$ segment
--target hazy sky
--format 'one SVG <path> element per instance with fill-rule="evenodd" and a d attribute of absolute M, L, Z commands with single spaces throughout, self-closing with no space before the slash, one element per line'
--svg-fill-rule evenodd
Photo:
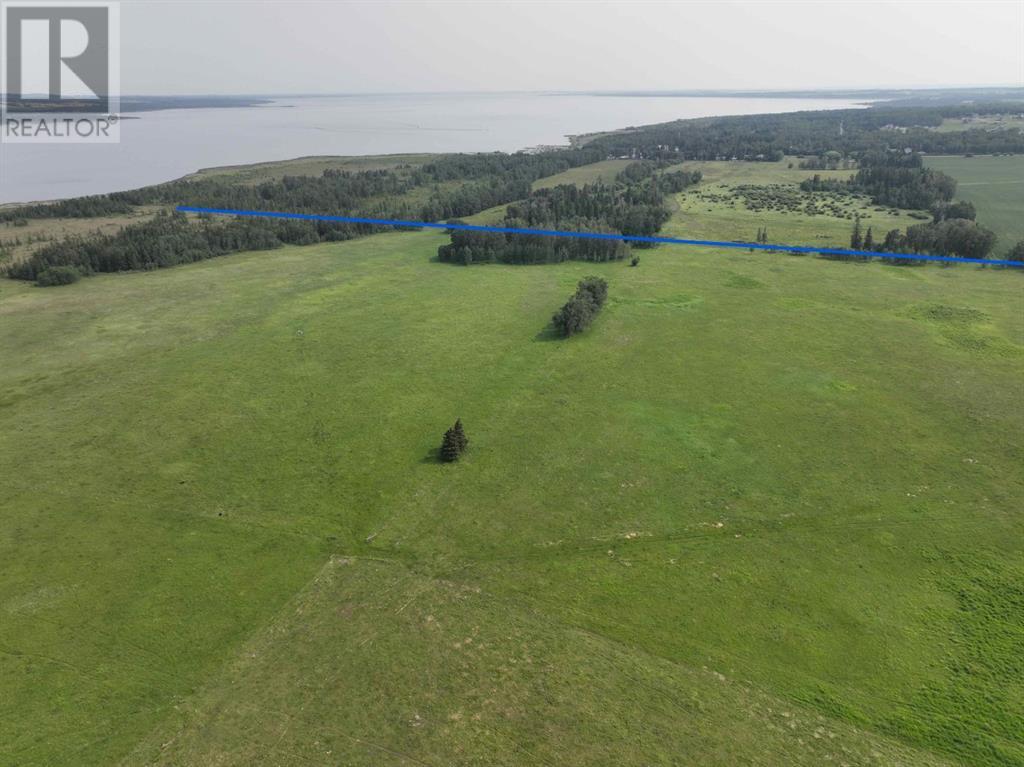
<path fill-rule="evenodd" d="M 131 0 L 122 3 L 122 92 L 127 93 L 229 93 L 483 90 L 750 89 L 1001 84 L 1024 85 L 1024 0 L 1004 2 L 378 2 L 255 2 L 250 0 L 172 1 Z"/>

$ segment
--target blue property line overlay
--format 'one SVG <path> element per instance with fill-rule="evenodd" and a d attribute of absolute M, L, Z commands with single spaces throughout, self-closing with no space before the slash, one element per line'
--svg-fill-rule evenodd
<path fill-rule="evenodd" d="M 639 236 L 610 233 L 570 231 L 430 222 L 267 211 L 240 210 L 187 206 L 176 206 L 176 211 L 207 214 L 343 223 L 366 224 L 386 226 L 520 234 L 542 236 L 611 240 L 631 242 L 685 245 L 828 255 L 838 255 L 890 259 L 896 258 L 913 260 L 993 265 L 1024 268 L 1024 262 L 1008 260 L 880 252 L 795 245 L 749 243 L 646 236 Z"/>

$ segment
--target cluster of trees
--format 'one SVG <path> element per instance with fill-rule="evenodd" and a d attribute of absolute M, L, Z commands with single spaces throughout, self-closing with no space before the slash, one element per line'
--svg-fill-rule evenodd
<path fill-rule="evenodd" d="M 850 240 L 850 245 L 851 249 L 858 250 L 862 249 L 870 252 L 875 246 L 873 230 L 869 225 L 866 232 L 862 236 L 861 221 L 860 216 L 856 216 L 854 225 Z"/>
<path fill-rule="evenodd" d="M 527 153 L 508 154 L 499 152 L 476 154 L 456 154 L 444 155 L 412 171 L 412 178 L 419 186 L 447 181 L 478 179 L 488 177 L 532 181 L 605 159 L 605 155 L 602 151 L 589 147 L 533 154 Z"/>
<path fill-rule="evenodd" d="M 905 209 L 926 209 L 951 200 L 956 190 L 956 180 L 942 172 L 924 167 L 921 155 L 916 153 L 906 154 L 890 152 L 872 152 L 860 157 L 860 168 L 850 183 L 851 189 L 867 193 L 876 204 Z"/>
<path fill-rule="evenodd" d="M 852 161 L 850 158 L 844 156 L 841 152 L 834 150 L 829 150 L 819 155 L 814 157 L 804 159 L 799 162 L 799 168 L 807 170 L 836 170 L 842 168 L 850 168 Z"/>
<path fill-rule="evenodd" d="M 440 450 L 440 456 L 443 462 L 455 462 L 468 447 L 468 438 L 465 434 L 461 419 L 457 419 L 454 425 L 445 432 Z"/>
<path fill-rule="evenodd" d="M 620 233 L 590 221 L 575 220 L 564 224 L 573 231 L 611 235 L 610 238 L 593 238 L 544 236 L 515 233 L 488 232 L 454 229 L 449 230 L 451 242 L 438 248 L 438 257 L 441 262 L 463 265 L 478 263 L 543 264 L 574 260 L 600 262 L 624 259 L 630 252 L 628 245 L 620 239 L 615 239 Z M 506 219 L 502 225 L 518 228 L 527 228 L 527 222 L 517 219 Z M 462 221 L 453 221 L 449 223 L 462 225 Z"/>
<path fill-rule="evenodd" d="M 586 277 L 578 283 L 576 293 L 559 310 L 552 318 L 553 325 L 563 336 L 568 337 L 585 330 L 592 322 L 606 301 L 608 288 L 607 283 L 604 279 L 597 277 Z"/>
<path fill-rule="evenodd" d="M 653 163 L 633 163 L 621 172 L 613 184 L 597 183 L 583 186 L 565 185 L 537 190 L 508 206 L 502 226 L 507 228 L 548 229 L 609 235 L 654 236 L 670 216 L 664 197 L 700 181 L 701 174 L 682 171 L 663 172 Z M 438 257 L 443 262 L 461 264 L 504 262 L 525 264 L 561 262 L 567 260 L 601 261 L 618 260 L 629 255 L 630 247 L 613 237 L 553 237 L 514 233 L 480 232 L 451 229 L 449 243 L 438 248 Z"/>
<path fill-rule="evenodd" d="M 72 284 L 78 281 L 82 277 L 82 272 L 77 268 L 73 266 L 54 266 L 46 269 L 40 273 L 37 278 L 37 284 L 44 287 L 58 286 L 63 285 Z"/>
<path fill-rule="evenodd" d="M 57 218 L 85 218 L 125 214 L 132 210 L 132 204 L 117 194 L 112 195 L 98 195 L 74 198 L 47 203 L 43 203 L 0 209 L 0 222 L 9 222 L 22 224 L 28 219 Z"/>
<path fill-rule="evenodd" d="M 530 227 L 548 227 L 565 229 L 578 222 L 601 223 L 620 233 L 635 236 L 653 236 L 671 216 L 665 205 L 665 197 L 656 183 L 639 182 L 627 185 L 619 184 L 609 185 L 598 183 L 579 188 L 572 185 L 564 185 L 538 190 L 519 202 L 508 205 L 506 221 L 517 220 Z"/>
<path fill-rule="evenodd" d="M 855 221 L 851 235 L 850 244 L 851 249 L 899 254 L 924 254 L 953 256 L 984 259 L 988 256 L 996 242 L 996 234 L 968 219 L 952 218 L 908 227 L 905 232 L 899 229 L 890 230 L 880 243 L 876 242 L 871 227 L 862 236 L 860 218 Z M 827 257 L 837 260 L 859 260 L 870 257 L 835 255 Z M 889 259 L 894 263 L 920 264 L 920 260 L 895 258 Z M 1024 260 L 1024 243 L 1017 245 Z"/>
<path fill-rule="evenodd" d="M 690 186 L 700 182 L 702 175 L 700 171 L 686 171 L 682 170 L 670 171 L 665 170 L 671 163 L 664 161 L 641 160 L 630 164 L 617 174 L 616 181 L 628 185 L 633 185 L 645 180 L 650 180 L 653 187 L 662 194 L 672 194 L 682 191 Z"/>
<path fill-rule="evenodd" d="M 946 117 L 959 117 L 971 114 L 998 114 L 1010 111 L 1024 111 L 1024 105 L 1007 102 L 997 102 L 992 104 L 942 105 L 927 107 L 896 107 L 878 106 L 867 109 L 812 111 L 785 114 L 720 117 L 682 120 L 597 136 L 586 145 L 588 149 L 600 149 L 610 156 L 655 160 L 700 160 L 731 159 L 775 161 L 788 154 L 809 158 L 813 166 L 831 150 L 846 158 L 877 149 L 883 151 L 891 147 L 935 154 L 988 154 L 1024 152 L 1024 134 L 1015 129 L 939 132 L 934 130 Z"/>
<path fill-rule="evenodd" d="M 924 167 L 921 154 L 883 151 L 866 153 L 859 159 L 859 169 L 855 176 L 847 180 L 831 178 L 823 178 L 818 174 L 801 182 L 800 189 L 805 192 L 860 193 L 869 195 L 875 204 L 907 209 L 927 209 L 945 206 L 952 199 L 956 189 L 956 180 L 946 174 Z"/>
<path fill-rule="evenodd" d="M 949 219 L 960 219 L 972 221 L 976 219 L 976 209 L 972 202 L 962 200 L 958 200 L 950 202 L 940 202 L 933 205 L 931 211 L 933 218 L 933 223 L 937 223 Z"/>
<path fill-rule="evenodd" d="M 757 233 L 755 242 L 761 244 L 767 244 L 768 240 L 767 229 L 766 227 L 758 227 Z"/>
<path fill-rule="evenodd" d="M 904 233 L 897 229 L 888 232 L 881 247 L 882 252 L 905 253 L 944 255 L 983 259 L 988 256 L 996 242 L 996 234 L 970 220 L 960 219 L 946 219 L 936 223 L 926 223 L 908 227 Z"/>

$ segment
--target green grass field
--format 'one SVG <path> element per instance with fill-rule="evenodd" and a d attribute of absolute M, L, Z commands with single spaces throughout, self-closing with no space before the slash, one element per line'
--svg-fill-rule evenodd
<path fill-rule="evenodd" d="M 978 222 L 996 232 L 998 240 L 993 256 L 999 257 L 1024 237 L 1024 156 L 979 156 L 971 157 L 949 156 L 927 157 L 927 165 L 950 175 L 958 180 L 956 197 L 973 202 L 978 211 Z"/>
<path fill-rule="evenodd" d="M 1021 381 L 1024 374 L 1024 275 L 1007 270 L 849 264 L 804 257 L 678 247 L 641 251 L 641 264 L 453 267 L 434 260 L 442 233 L 425 231 L 225 257 L 165 271 L 95 276 L 68 287 L 45 289 L 0 279 L 0 621 L 0 765 L 538 765 L 1024 765 L 1024 552 Z M 568 341 L 553 339 L 548 319 L 587 273 L 609 280 L 610 301 L 590 331 Z M 441 434 L 458 415 L 467 427 L 470 449 L 458 464 L 437 463 Z M 684 202 L 666 231 L 690 231 L 700 218 Z M 759 168 L 740 183 L 778 183 L 786 168 Z M 804 232 L 775 211 L 769 238 Z M 849 220 L 819 216 L 839 237 Z M 724 209 L 707 230 L 728 225 Z"/>
<path fill-rule="evenodd" d="M 849 248 L 855 215 L 862 218 L 862 232 L 872 227 L 875 243 L 880 242 L 888 230 L 920 223 L 905 211 L 879 210 L 864 197 L 799 192 L 798 183 L 817 172 L 798 169 L 796 157 L 776 162 L 734 162 L 724 161 L 686 162 L 669 169 L 698 170 L 704 175 L 701 184 L 676 195 L 677 212 L 661 232 L 667 236 L 695 239 L 710 239 L 754 242 L 758 228 L 766 227 L 769 243 Z M 781 208 L 753 210 L 735 197 L 736 188 L 744 185 L 784 187 L 800 200 L 802 205 L 815 200 L 822 202 L 832 198 L 843 216 L 824 214 L 811 215 L 802 210 L 792 211 Z M 848 170 L 816 171 L 824 178 L 847 178 L 855 172 Z"/>
<path fill-rule="evenodd" d="M 620 159 L 610 159 L 570 169 L 564 172 L 540 179 L 533 183 L 533 189 L 551 188 L 558 185 L 567 184 L 581 186 L 598 182 L 610 183 L 614 181 L 616 175 L 633 161 Z"/>

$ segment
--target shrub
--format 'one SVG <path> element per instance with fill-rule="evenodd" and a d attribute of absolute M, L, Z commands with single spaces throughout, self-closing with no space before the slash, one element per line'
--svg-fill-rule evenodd
<path fill-rule="evenodd" d="M 43 287 L 66 285 L 77 282 L 81 277 L 81 272 L 76 268 L 72 266 L 53 266 L 39 273 L 36 279 L 36 284 Z"/>
<path fill-rule="evenodd" d="M 630 262 L 630 266 L 633 267 L 637 267 L 639 264 L 640 260 L 639 256 L 634 255 L 631 260 Z"/>

